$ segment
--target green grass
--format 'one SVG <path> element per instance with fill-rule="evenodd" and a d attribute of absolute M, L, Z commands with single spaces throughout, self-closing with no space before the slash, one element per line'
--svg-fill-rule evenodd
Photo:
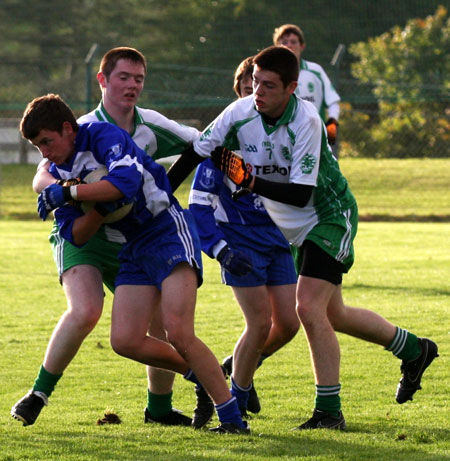
<path fill-rule="evenodd" d="M 341 168 L 348 180 L 351 188 L 357 199 L 362 220 L 400 220 L 419 221 L 423 220 L 450 221 L 450 159 L 410 159 L 406 160 L 390 159 L 344 159 L 340 160 Z M 38 219 L 35 209 L 36 197 L 31 188 L 31 183 L 35 170 L 35 165 L 0 165 L 0 219 Z M 186 181 L 176 193 L 182 202 L 186 203 L 190 181 Z"/>
<path fill-rule="evenodd" d="M 2 210 L 8 210 L 0 221 L 0 252 L 2 259 L 0 270 L 0 384 L 0 460 L 202 460 L 303 460 L 326 461 L 359 460 L 450 461 L 450 429 L 448 418 L 450 395 L 448 308 L 450 264 L 450 223 L 394 222 L 362 222 L 358 231 L 355 266 L 344 279 L 344 295 L 348 304 L 373 309 L 393 322 L 418 334 L 430 337 L 438 343 L 440 355 L 424 376 L 422 387 L 412 402 L 401 405 L 395 404 L 394 395 L 399 376 L 399 361 L 378 346 L 340 335 L 342 351 L 342 400 L 348 429 L 345 433 L 326 431 L 290 432 L 292 428 L 310 416 L 314 398 L 314 385 L 307 346 L 303 332 L 258 370 L 255 381 L 262 403 L 262 412 L 251 420 L 252 436 L 220 436 L 190 429 L 143 425 L 143 409 L 146 403 L 146 381 L 144 367 L 114 354 L 109 345 L 111 294 L 106 295 L 104 315 L 68 369 L 36 424 L 26 428 L 9 416 L 10 406 L 31 387 L 42 360 L 49 337 L 65 306 L 65 299 L 58 281 L 47 238 L 51 224 L 34 219 L 35 198 L 29 186 L 34 168 L 2 166 Z M 220 359 L 229 354 L 243 327 L 242 317 L 230 290 L 221 284 L 217 263 L 205 257 L 205 284 L 199 289 L 195 330 Z M 190 415 L 195 403 L 192 385 L 178 376 L 175 384 L 174 405 Z M 365 184 L 353 185 L 353 179 L 367 170 L 368 164 L 353 160 L 341 163 L 358 198 Z M 442 186 L 426 215 L 446 215 L 448 210 L 448 188 Z M 123 421 L 121 425 L 97 426 L 96 422 L 108 409 L 117 412 Z M 392 192 L 379 214 L 403 209 Z M 408 186 L 419 201 L 424 189 L 432 190 L 431 178 L 421 190 Z M 445 162 L 435 166 L 440 174 L 448 175 Z M 365 186 L 379 194 L 379 189 L 368 182 Z M 18 215 L 29 219 L 17 221 Z M 185 201 L 186 186 L 181 197 Z"/>

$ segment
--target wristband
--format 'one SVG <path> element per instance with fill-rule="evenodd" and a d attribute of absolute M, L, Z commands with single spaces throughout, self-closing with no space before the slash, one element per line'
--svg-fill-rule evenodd
<path fill-rule="evenodd" d="M 71 187 L 70 185 L 70 195 L 73 200 L 77 200 L 77 187 L 76 185 L 72 185 Z"/>

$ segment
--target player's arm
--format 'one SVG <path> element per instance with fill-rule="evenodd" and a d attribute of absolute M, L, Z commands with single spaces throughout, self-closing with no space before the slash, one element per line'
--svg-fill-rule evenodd
<path fill-rule="evenodd" d="M 55 219 L 58 225 L 60 233 L 63 238 L 76 246 L 81 246 L 88 242 L 88 240 L 94 236 L 104 222 L 104 217 L 115 207 L 114 203 L 97 203 L 93 209 L 84 214 L 77 204 L 71 205 L 66 205 L 55 210 Z"/>
<path fill-rule="evenodd" d="M 77 246 L 80 246 L 88 242 L 90 238 L 92 238 L 100 228 L 104 220 L 104 216 L 100 213 L 94 208 L 88 212 L 84 215 L 79 217 L 74 220 L 72 228 L 72 243 Z"/>
<path fill-rule="evenodd" d="M 298 207 L 304 207 L 310 199 L 315 186 L 293 183 L 281 183 L 267 180 L 251 175 L 246 168 L 244 160 L 240 155 L 221 146 L 219 146 L 211 153 L 211 157 L 218 168 L 222 171 L 237 185 L 243 188 L 232 196 L 238 198 L 245 193 L 252 192 L 270 199 Z"/>
<path fill-rule="evenodd" d="M 67 186 L 62 186 L 58 184 L 52 184 L 46 187 L 38 196 L 38 213 L 42 220 L 46 220 L 49 212 L 73 201 L 115 202 L 125 196 L 117 187 L 107 180 L 101 180 L 97 182 L 89 184 L 82 184 Z"/>
<path fill-rule="evenodd" d="M 34 192 L 38 194 L 46 187 L 57 182 L 57 180 L 49 171 L 50 163 L 47 159 L 43 159 L 39 164 L 35 175 L 33 179 L 32 186 Z"/>
<path fill-rule="evenodd" d="M 168 170 L 167 174 L 173 193 L 179 186 L 193 170 L 196 166 L 200 164 L 205 158 L 196 153 L 192 145 L 191 144 L 172 165 Z"/>

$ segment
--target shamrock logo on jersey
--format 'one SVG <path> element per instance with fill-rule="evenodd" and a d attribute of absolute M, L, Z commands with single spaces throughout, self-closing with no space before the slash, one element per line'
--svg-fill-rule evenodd
<path fill-rule="evenodd" d="M 292 161 L 292 156 L 287 146 L 282 146 L 282 147 L 281 151 L 284 158 L 289 161 Z"/>
<path fill-rule="evenodd" d="M 310 91 L 311 93 L 314 91 L 314 87 L 313 83 L 309 82 L 307 86 L 308 86 L 309 93 Z"/>
<path fill-rule="evenodd" d="M 308 153 L 303 157 L 303 158 L 300 165 L 302 173 L 305 174 L 311 174 L 313 170 L 316 163 L 316 160 L 314 156 Z"/>

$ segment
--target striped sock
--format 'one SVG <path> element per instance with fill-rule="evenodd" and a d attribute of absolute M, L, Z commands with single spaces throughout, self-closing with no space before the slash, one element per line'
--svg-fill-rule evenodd
<path fill-rule="evenodd" d="M 232 398 L 225 402 L 219 405 L 215 405 L 215 409 L 216 409 L 219 420 L 222 423 L 233 423 L 237 425 L 242 428 L 246 427 L 242 419 L 240 410 L 239 409 L 236 398 L 232 396 Z"/>
<path fill-rule="evenodd" d="M 201 387 L 203 386 L 201 384 L 194 373 L 192 369 L 189 369 L 183 376 L 183 378 L 194 383 L 195 384 Z"/>
<path fill-rule="evenodd" d="M 390 345 L 384 349 L 392 352 L 395 356 L 402 360 L 408 361 L 416 359 L 421 353 L 421 348 L 419 344 L 417 336 L 400 327 L 396 327 L 396 333 Z"/>
<path fill-rule="evenodd" d="M 248 409 L 247 408 L 247 404 L 249 396 L 249 392 L 252 386 L 252 384 L 245 388 L 236 384 L 233 378 L 231 378 L 231 392 L 232 396 L 236 397 L 239 409 L 244 410 Z"/>
<path fill-rule="evenodd" d="M 340 396 L 341 384 L 329 386 L 316 385 L 316 389 L 315 408 L 319 410 L 327 412 L 334 416 L 338 416 L 341 409 L 341 403 Z"/>

